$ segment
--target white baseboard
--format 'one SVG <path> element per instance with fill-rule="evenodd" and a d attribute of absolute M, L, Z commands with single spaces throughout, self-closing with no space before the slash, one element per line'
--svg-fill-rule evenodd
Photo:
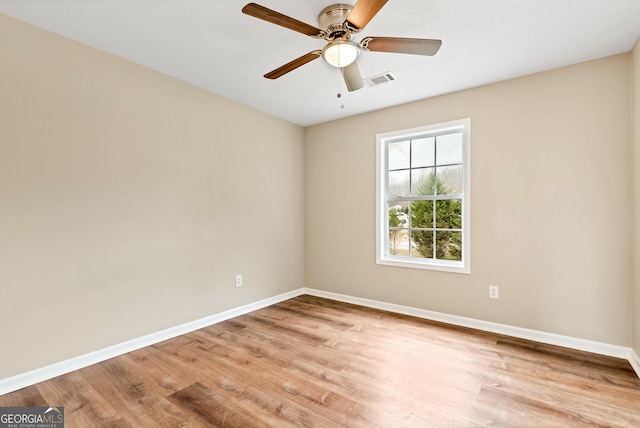
<path fill-rule="evenodd" d="M 133 351 L 221 322 L 301 295 L 304 289 L 299 289 L 236 308 L 154 333 L 135 339 L 92 352 L 18 375 L 0 380 L 0 396 L 35 384 L 106 360 Z"/>
<path fill-rule="evenodd" d="M 35 384 L 106 360 L 130 352 L 254 311 L 301 295 L 305 294 L 416 317 L 520 338 L 629 360 L 636 373 L 640 378 L 640 357 L 630 348 L 505 325 L 384 302 L 361 298 L 309 288 L 302 288 L 226 311 L 112 346 L 11 377 L 0 380 L 0 396 Z"/>
<path fill-rule="evenodd" d="M 640 358 L 636 351 L 632 349 L 631 352 L 631 356 L 629 359 L 629 361 L 631 365 L 635 371 L 639 378 L 640 376 Z"/>
<path fill-rule="evenodd" d="M 305 288 L 305 294 L 388 311 L 434 321 L 496 333 L 543 343 L 565 347 L 629 360 L 633 366 L 631 359 L 632 350 L 627 347 L 619 346 L 549 333 L 501 324 L 469 318 L 410 307 L 378 301 L 344 295 L 315 289 Z M 636 371 L 640 378 L 640 371 L 634 367 Z"/>

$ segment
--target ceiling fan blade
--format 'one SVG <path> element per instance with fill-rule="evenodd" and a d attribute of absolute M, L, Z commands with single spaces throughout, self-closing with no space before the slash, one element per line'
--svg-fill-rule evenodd
<path fill-rule="evenodd" d="M 310 25 L 255 3 L 249 3 L 243 7 L 242 11 L 243 13 L 266 21 L 292 30 L 312 37 L 321 37 L 324 33 L 322 30 Z"/>
<path fill-rule="evenodd" d="M 442 45 L 442 40 L 432 39 L 398 38 L 399 37 L 366 37 L 361 42 L 362 49 L 371 51 L 399 53 L 421 55 L 431 56 L 436 54 Z"/>
<path fill-rule="evenodd" d="M 350 92 L 363 88 L 364 84 L 359 68 L 355 61 L 349 65 L 345 67 L 341 68 L 342 72 L 348 91 Z"/>
<path fill-rule="evenodd" d="M 363 29 L 387 2 L 389 0 L 358 0 L 352 10 L 347 17 L 345 21 L 352 29 L 359 31 Z"/>
<path fill-rule="evenodd" d="M 316 59 L 321 56 L 322 52 L 321 50 L 315 50 L 300 57 L 264 75 L 265 78 L 272 79 L 276 79 Z"/>

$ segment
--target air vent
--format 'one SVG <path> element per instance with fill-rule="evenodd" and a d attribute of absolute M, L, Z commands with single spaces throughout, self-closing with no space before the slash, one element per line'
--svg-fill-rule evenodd
<path fill-rule="evenodd" d="M 382 74 L 370 77 L 364 79 L 364 83 L 369 87 L 379 86 L 379 85 L 396 80 L 396 78 L 391 72 L 387 72 Z"/>

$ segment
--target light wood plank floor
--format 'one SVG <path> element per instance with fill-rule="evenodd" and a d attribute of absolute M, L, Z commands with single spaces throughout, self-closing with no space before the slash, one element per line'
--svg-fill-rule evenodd
<path fill-rule="evenodd" d="M 301 296 L 71 373 L 0 397 L 0 406 L 65 406 L 66 428 L 81 427 L 512 427 L 640 427 L 640 382 L 627 361 L 471 330 L 309 296 Z"/>

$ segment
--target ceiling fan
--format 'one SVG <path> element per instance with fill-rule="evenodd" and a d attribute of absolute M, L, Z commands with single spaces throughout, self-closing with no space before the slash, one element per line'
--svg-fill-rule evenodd
<path fill-rule="evenodd" d="M 315 38 L 327 40 L 327 43 L 323 49 L 310 52 L 264 75 L 267 79 L 276 79 L 322 56 L 325 61 L 335 67 L 340 68 L 348 90 L 353 91 L 363 88 L 364 84 L 356 61 L 359 51 L 389 52 L 431 56 L 436 54 L 442 44 L 442 40 L 392 37 L 364 37 L 358 44 L 352 40 L 363 29 L 389 0 L 358 0 L 355 6 L 340 3 L 329 6 L 321 11 L 318 17 L 320 29 L 255 3 L 250 3 L 242 8 L 243 13 Z"/>

